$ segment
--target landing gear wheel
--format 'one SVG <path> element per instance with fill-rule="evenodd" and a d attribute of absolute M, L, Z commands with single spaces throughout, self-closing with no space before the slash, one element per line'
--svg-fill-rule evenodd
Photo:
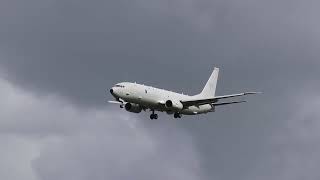
<path fill-rule="evenodd" d="M 158 119 L 158 115 L 156 114 L 151 114 L 150 117 L 151 120 L 156 119 Z"/>
<path fill-rule="evenodd" d="M 174 118 L 178 118 L 178 114 L 176 113 L 174 113 Z"/>
<path fill-rule="evenodd" d="M 181 118 L 181 115 L 178 113 L 174 113 L 174 118 Z"/>

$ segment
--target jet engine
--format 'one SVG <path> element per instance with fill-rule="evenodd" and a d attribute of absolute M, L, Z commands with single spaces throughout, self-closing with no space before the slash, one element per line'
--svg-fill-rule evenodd
<path fill-rule="evenodd" d="M 183 109 L 183 104 L 181 102 L 177 101 L 167 100 L 165 104 L 166 108 L 174 110 L 178 110 L 179 111 Z"/>
<path fill-rule="evenodd" d="M 129 112 L 136 113 L 140 113 L 142 111 L 142 107 L 138 104 L 126 103 L 125 105 L 125 109 Z"/>

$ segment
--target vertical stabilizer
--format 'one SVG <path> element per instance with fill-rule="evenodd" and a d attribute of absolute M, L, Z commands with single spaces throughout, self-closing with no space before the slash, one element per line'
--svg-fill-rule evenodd
<path fill-rule="evenodd" d="M 215 94 L 216 88 L 219 72 L 219 68 L 217 68 L 215 67 L 210 77 L 201 93 L 199 95 L 202 97 L 207 98 L 211 98 L 215 97 Z"/>

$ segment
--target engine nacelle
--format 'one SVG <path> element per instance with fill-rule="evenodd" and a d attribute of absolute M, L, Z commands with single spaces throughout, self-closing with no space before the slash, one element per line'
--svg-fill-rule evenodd
<path fill-rule="evenodd" d="M 177 101 L 167 100 L 165 104 L 166 108 L 170 109 L 171 110 L 179 111 L 183 109 L 183 104 L 181 102 Z"/>
<path fill-rule="evenodd" d="M 136 113 L 140 113 L 142 111 L 142 107 L 139 105 L 138 104 L 126 103 L 125 105 L 125 109 L 129 112 Z"/>

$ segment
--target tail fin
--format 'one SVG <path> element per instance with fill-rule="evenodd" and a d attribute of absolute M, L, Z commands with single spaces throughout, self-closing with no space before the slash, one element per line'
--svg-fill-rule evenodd
<path fill-rule="evenodd" d="M 210 77 L 201 93 L 200 92 L 199 96 L 208 98 L 215 97 L 215 94 L 216 88 L 219 72 L 219 68 L 217 68 L 215 67 Z"/>

